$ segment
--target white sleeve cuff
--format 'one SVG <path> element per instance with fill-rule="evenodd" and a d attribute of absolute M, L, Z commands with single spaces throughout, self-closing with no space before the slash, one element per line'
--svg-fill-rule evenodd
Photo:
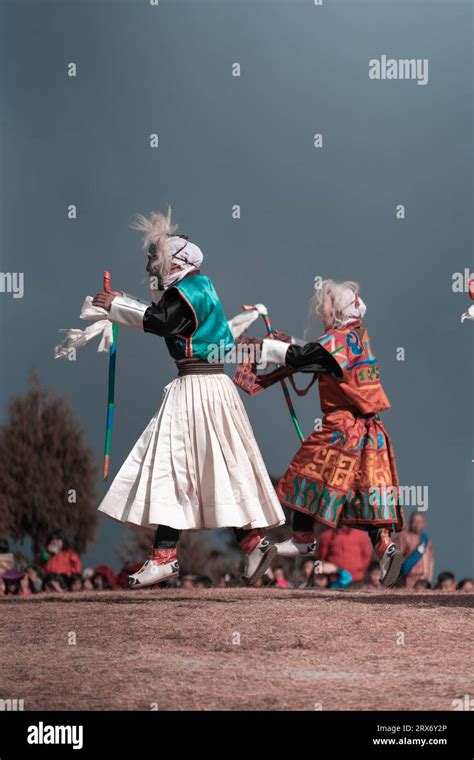
<path fill-rule="evenodd" d="M 258 311 L 254 310 L 252 311 L 248 311 L 235 315 L 232 319 L 228 320 L 228 324 L 231 331 L 234 337 L 235 338 L 239 337 L 252 323 L 258 319 L 259 315 Z"/>
<path fill-rule="evenodd" d="M 114 297 L 109 313 L 109 317 L 110 321 L 129 328 L 143 331 L 143 317 L 145 312 L 151 304 L 147 304 L 125 294 Z"/>
<path fill-rule="evenodd" d="M 261 363 L 263 365 L 273 363 L 283 365 L 285 364 L 285 358 L 290 344 L 276 339 L 264 339 L 262 344 Z"/>

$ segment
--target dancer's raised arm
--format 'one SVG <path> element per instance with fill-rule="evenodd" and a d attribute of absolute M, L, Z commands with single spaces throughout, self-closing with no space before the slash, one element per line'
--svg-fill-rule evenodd
<path fill-rule="evenodd" d="M 111 321 L 130 328 L 144 331 L 163 337 L 178 335 L 186 336 L 194 331 L 196 324 L 192 309 L 180 296 L 178 292 L 172 288 L 159 302 L 150 304 L 123 293 L 108 294 L 104 293 L 97 294 L 93 300 L 93 305 L 104 308 L 109 311 L 109 317 Z"/>

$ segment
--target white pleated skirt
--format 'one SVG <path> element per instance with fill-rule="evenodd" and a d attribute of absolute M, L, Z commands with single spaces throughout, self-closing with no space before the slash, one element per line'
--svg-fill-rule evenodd
<path fill-rule="evenodd" d="M 286 520 L 267 472 L 246 412 L 234 384 L 226 374 L 202 374 L 178 377 L 165 387 L 162 404 L 135 445 L 118 473 L 98 510 L 123 523 L 149 528 L 164 525 L 183 530 L 195 530 L 230 527 L 263 528 L 280 525 Z"/>

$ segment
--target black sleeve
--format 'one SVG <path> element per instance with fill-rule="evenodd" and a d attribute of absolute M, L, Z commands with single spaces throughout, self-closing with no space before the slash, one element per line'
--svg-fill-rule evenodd
<path fill-rule="evenodd" d="M 302 346 L 294 345 L 290 345 L 287 351 L 285 359 L 285 364 L 301 372 L 324 373 L 330 373 L 342 379 L 343 373 L 336 359 L 317 342 L 310 342 Z"/>
<path fill-rule="evenodd" d="M 144 331 L 164 337 L 176 335 L 186 336 L 192 333 L 195 328 L 195 321 L 194 314 L 191 308 L 179 295 L 176 290 L 170 290 L 161 300 L 158 304 L 153 304 L 145 311 L 143 319 L 143 327 Z"/>

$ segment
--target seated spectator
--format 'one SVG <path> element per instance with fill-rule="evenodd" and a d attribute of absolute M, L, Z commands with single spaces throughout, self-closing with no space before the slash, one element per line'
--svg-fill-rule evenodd
<path fill-rule="evenodd" d="M 83 591 L 93 591 L 94 587 L 92 582 L 92 578 L 94 574 L 94 570 L 91 567 L 83 569 L 85 570 L 82 572 L 83 582 Z"/>
<path fill-rule="evenodd" d="M 79 573 L 73 573 L 69 579 L 69 591 L 73 592 L 83 591 L 83 576 Z"/>
<path fill-rule="evenodd" d="M 92 578 L 92 583 L 95 590 L 112 590 L 116 585 L 116 579 L 115 575 L 110 567 L 106 565 L 99 565 L 94 571 Z"/>
<path fill-rule="evenodd" d="M 470 578 L 465 578 L 458 582 L 456 589 L 459 590 L 467 592 L 472 592 L 474 589 L 474 580 Z"/>
<path fill-rule="evenodd" d="M 196 580 L 194 586 L 196 588 L 208 588 L 212 587 L 212 582 L 210 578 L 206 576 L 199 576 Z"/>
<path fill-rule="evenodd" d="M 338 568 L 347 570 L 350 574 L 354 583 L 363 581 L 372 556 L 372 548 L 369 537 L 366 531 L 341 526 L 335 529 L 328 529 L 320 535 L 318 550 L 318 559 L 335 564 Z"/>
<path fill-rule="evenodd" d="M 27 573 L 25 572 L 20 582 L 21 587 L 20 594 L 22 596 L 32 596 L 34 592 L 33 586 L 29 578 Z"/>
<path fill-rule="evenodd" d="M 401 570 L 401 576 L 405 578 L 406 588 L 413 588 L 417 580 L 425 580 L 431 583 L 432 579 L 434 564 L 434 556 L 432 543 L 426 532 L 426 523 L 425 516 L 420 512 L 414 512 L 410 517 L 408 530 L 396 535 L 394 539 L 401 551 L 404 559 Z"/>
<path fill-rule="evenodd" d="M 34 565 L 26 565 L 25 571 L 30 581 L 33 592 L 36 593 L 40 592 L 43 588 L 43 574 L 41 569 Z"/>
<path fill-rule="evenodd" d="M 101 574 L 94 574 L 91 580 L 93 588 L 97 591 L 110 590 L 111 588 L 107 582 L 106 578 Z"/>
<path fill-rule="evenodd" d="M 432 587 L 429 581 L 422 579 L 420 579 L 415 582 L 413 589 L 418 591 L 425 590 L 430 590 Z"/>
<path fill-rule="evenodd" d="M 196 583 L 196 579 L 195 575 L 187 574 L 182 577 L 181 582 L 181 588 L 183 588 L 190 589 L 195 587 Z"/>
<path fill-rule="evenodd" d="M 278 566 L 273 569 L 274 580 L 273 587 L 276 588 L 289 588 L 290 585 L 285 575 L 284 567 Z"/>
<path fill-rule="evenodd" d="M 48 539 L 46 551 L 41 557 L 44 567 L 44 571 L 46 575 L 63 575 L 68 577 L 75 573 L 81 573 L 82 565 L 78 554 L 72 550 L 62 530 L 55 530 Z"/>
<path fill-rule="evenodd" d="M 6 572 L 2 576 L 5 589 L 5 596 L 14 596 L 21 595 L 21 582 L 24 577 L 24 573 L 21 571 L 11 569 Z"/>
<path fill-rule="evenodd" d="M 439 574 L 437 580 L 435 587 L 434 586 L 435 590 L 440 590 L 448 592 L 454 591 L 456 589 L 456 585 L 455 578 L 454 574 L 448 571 L 444 571 Z"/>
<path fill-rule="evenodd" d="M 44 591 L 48 593 L 54 592 L 55 593 L 61 593 L 66 592 L 68 587 L 66 577 L 61 574 L 50 574 L 45 577 L 44 582 Z"/>
<path fill-rule="evenodd" d="M 375 591 L 381 588 L 380 582 L 381 574 L 380 565 L 378 561 L 372 561 L 369 566 L 367 572 L 365 585 L 361 588 L 366 591 Z"/>
<path fill-rule="evenodd" d="M 12 553 L 10 552 L 9 543 L 6 539 L 0 537 L 0 577 L 4 573 L 8 571 L 13 569 L 14 557 Z"/>
<path fill-rule="evenodd" d="M 307 588 L 312 586 L 313 582 L 313 577 L 315 570 L 315 562 L 311 559 L 306 559 L 302 564 L 300 573 L 298 579 L 296 580 L 295 587 L 299 589 Z"/>
<path fill-rule="evenodd" d="M 324 589 L 329 587 L 329 575 L 322 573 L 318 573 L 314 572 L 311 582 L 311 588 L 320 589 Z"/>

